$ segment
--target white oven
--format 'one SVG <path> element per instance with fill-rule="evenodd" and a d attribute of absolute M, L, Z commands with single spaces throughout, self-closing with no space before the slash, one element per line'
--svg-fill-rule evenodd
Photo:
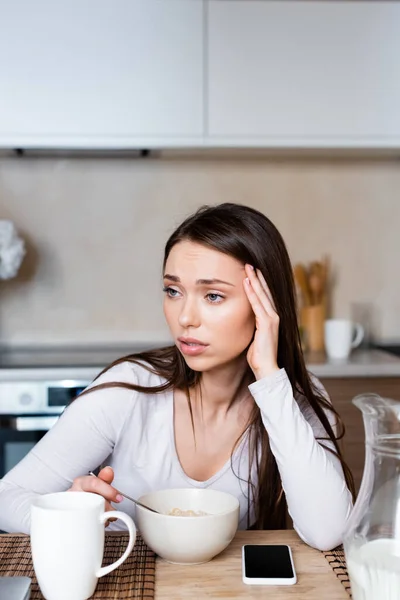
<path fill-rule="evenodd" d="M 144 343 L 139 346 L 89 347 L 67 348 L 58 347 L 36 348 L 12 348 L 0 350 L 0 478 L 19 462 L 55 423 L 66 406 L 99 374 L 102 369 L 118 358 L 154 347 L 166 345 L 162 342 L 152 345 Z"/>
<path fill-rule="evenodd" d="M 0 382 L 0 478 L 18 463 L 54 424 L 66 406 L 89 384 L 91 380 L 81 380 L 62 379 L 58 380 L 35 381 L 33 380 Z"/>

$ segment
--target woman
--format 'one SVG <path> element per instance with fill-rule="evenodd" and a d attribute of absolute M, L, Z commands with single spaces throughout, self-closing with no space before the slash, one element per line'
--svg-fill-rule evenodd
<path fill-rule="evenodd" d="M 134 516 L 134 507 L 118 493 L 118 488 L 135 498 L 152 490 L 176 487 L 209 487 L 229 492 L 240 500 L 240 528 L 284 528 L 288 511 L 297 532 L 306 543 L 325 551 L 339 544 L 352 503 L 353 480 L 337 445 L 339 419 L 320 383 L 306 372 L 297 325 L 293 276 L 290 261 L 283 239 L 273 224 L 262 213 L 245 206 L 226 203 L 202 208 L 179 225 L 166 244 L 164 262 L 164 313 L 174 341 L 174 346 L 123 357 L 112 364 L 67 408 L 57 423 L 23 460 L 2 479 L 0 491 L 0 529 L 29 532 L 30 504 L 35 495 L 69 489 L 96 492 L 108 502 L 122 503 L 122 509 Z M 105 464 L 96 479 L 87 472 Z"/>

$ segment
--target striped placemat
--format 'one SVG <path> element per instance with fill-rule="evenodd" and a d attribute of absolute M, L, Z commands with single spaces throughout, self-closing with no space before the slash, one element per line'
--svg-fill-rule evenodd
<path fill-rule="evenodd" d="M 139 599 L 151 600 L 154 598 L 155 575 L 155 555 L 145 544 L 138 533 L 133 551 L 124 563 L 118 568 L 106 576 L 100 578 L 95 592 L 92 599 L 122 600 Z M 6 534 L 0 536 L 0 576 L 26 576 L 32 578 L 31 595 L 31 600 L 43 600 L 33 569 L 29 536 L 20 534 Z M 106 536 L 103 565 L 110 564 L 122 555 L 127 545 L 129 536 L 124 532 L 109 532 Z"/>
<path fill-rule="evenodd" d="M 330 551 L 323 552 L 324 555 L 334 572 L 346 590 L 350 598 L 352 598 L 350 581 L 348 573 L 347 568 L 343 547 L 342 545 Z"/>

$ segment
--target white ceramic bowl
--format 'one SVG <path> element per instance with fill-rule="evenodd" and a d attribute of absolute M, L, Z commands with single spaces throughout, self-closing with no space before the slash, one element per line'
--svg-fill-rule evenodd
<path fill-rule="evenodd" d="M 197 564 L 207 562 L 227 547 L 233 538 L 237 530 L 239 518 L 239 502 L 235 497 L 227 493 L 209 489 L 193 489 L 173 489 L 156 491 L 143 496 L 138 500 L 163 514 L 153 513 L 137 505 L 136 510 L 136 524 L 146 544 L 157 554 L 169 562 L 181 564 Z M 172 516 L 167 513 L 176 508 L 183 510 L 203 511 L 210 514 L 204 516 Z"/>

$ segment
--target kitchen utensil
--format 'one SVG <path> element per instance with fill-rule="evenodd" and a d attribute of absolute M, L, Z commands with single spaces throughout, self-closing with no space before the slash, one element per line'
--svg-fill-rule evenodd
<path fill-rule="evenodd" d="M 137 500 L 131 497 L 124 493 L 120 490 L 117 491 L 125 498 L 131 501 L 137 505 L 140 506 L 145 509 L 155 513 L 160 514 L 158 510 L 153 509 Z M 89 471 L 89 475 L 96 477 L 97 477 L 94 472 Z"/>
<path fill-rule="evenodd" d="M 300 289 L 302 295 L 303 301 L 303 305 L 307 306 L 311 304 L 311 300 L 308 280 L 306 271 L 304 266 L 301 262 L 295 265 L 293 270 L 295 279 Z"/>
<path fill-rule="evenodd" d="M 328 266 L 328 257 L 325 256 L 322 262 L 318 261 L 313 261 L 309 268 L 308 278 L 312 304 L 319 304 L 325 302 L 327 290 Z"/>
<path fill-rule="evenodd" d="M 309 276 L 309 284 L 311 300 L 311 305 L 317 305 L 321 303 L 324 290 L 322 276 L 317 272 L 311 272 Z"/>

